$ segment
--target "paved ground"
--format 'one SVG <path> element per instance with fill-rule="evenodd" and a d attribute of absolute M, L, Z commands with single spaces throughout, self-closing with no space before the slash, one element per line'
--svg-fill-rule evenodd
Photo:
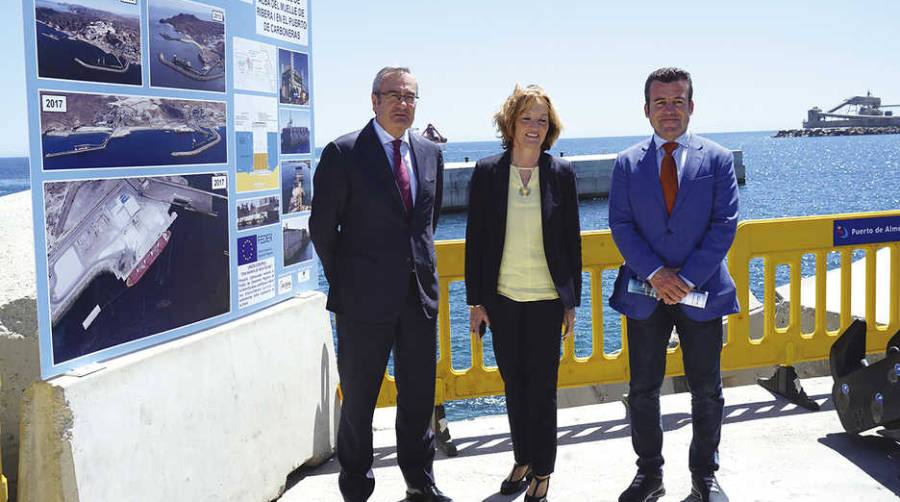
<path fill-rule="evenodd" d="M 803 386 L 811 397 L 822 405 L 822 412 L 809 412 L 776 398 L 758 386 L 725 388 L 726 415 L 720 452 L 719 480 L 732 501 L 897 501 L 900 496 L 900 446 L 871 432 L 859 437 L 845 435 L 830 399 L 831 377 L 806 379 Z M 615 501 L 636 472 L 624 406 L 618 402 L 559 410 L 559 452 L 548 498 L 554 501 Z M 499 485 L 513 463 L 505 415 L 450 423 L 451 432 L 461 453 L 452 459 L 438 453 L 434 468 L 439 487 L 457 502 L 499 502 L 523 499 L 523 492 L 515 496 L 500 496 Z M 691 435 L 689 394 L 677 394 L 662 397 L 663 422 L 666 431 L 664 449 L 666 495 L 661 502 L 688 502 L 690 487 L 686 456 Z M 404 498 L 405 485 L 396 463 L 392 408 L 376 413 L 375 454 L 376 487 L 371 502 L 397 502 Z M 340 502 L 337 462 L 333 459 L 316 469 L 300 473 L 290 482 L 296 482 L 279 500 L 283 502 L 317 501 Z"/>

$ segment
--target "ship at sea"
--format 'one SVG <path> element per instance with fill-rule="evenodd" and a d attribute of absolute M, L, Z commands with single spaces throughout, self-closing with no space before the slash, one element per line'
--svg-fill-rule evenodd
<path fill-rule="evenodd" d="M 892 110 L 884 110 L 888 108 L 900 107 L 900 104 L 883 104 L 880 97 L 872 96 L 870 91 L 864 96 L 853 96 L 826 111 L 816 106 L 808 110 L 807 119 L 802 122 L 803 129 L 781 130 L 774 137 L 838 136 L 849 135 L 884 134 L 900 134 L 900 116 L 895 116 Z"/>

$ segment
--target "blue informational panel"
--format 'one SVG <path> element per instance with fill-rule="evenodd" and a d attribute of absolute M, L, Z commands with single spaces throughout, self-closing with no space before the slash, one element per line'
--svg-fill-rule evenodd
<path fill-rule="evenodd" d="M 837 246 L 900 241 L 900 217 L 894 216 L 887 216 L 883 217 L 875 217 L 833 220 L 833 245 Z"/>
<path fill-rule="evenodd" d="M 27 89 L 42 374 L 43 378 L 234 320 L 317 285 L 317 269 L 308 230 L 313 143 L 312 63 L 309 0 L 23 0 Z"/>

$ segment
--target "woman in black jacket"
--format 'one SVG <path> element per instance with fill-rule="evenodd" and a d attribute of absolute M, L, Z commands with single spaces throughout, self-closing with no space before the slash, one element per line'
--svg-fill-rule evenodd
<path fill-rule="evenodd" d="M 483 332 L 484 326 L 490 326 L 497 363 L 504 382 L 508 414 L 516 464 L 501 486 L 501 493 L 508 494 L 521 490 L 529 481 L 525 502 L 545 501 L 556 454 L 556 394 L 559 363 L 560 331 L 563 339 L 572 334 L 575 320 L 575 307 L 581 303 L 581 242 L 574 171 L 570 162 L 545 153 L 558 137 L 561 126 L 550 99 L 540 87 L 532 85 L 523 89 L 517 86 L 494 118 L 505 152 L 478 161 L 471 180 L 466 237 L 465 278 L 471 330 Z"/>

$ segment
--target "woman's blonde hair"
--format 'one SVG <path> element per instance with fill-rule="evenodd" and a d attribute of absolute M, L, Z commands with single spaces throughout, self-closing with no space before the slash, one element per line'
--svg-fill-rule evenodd
<path fill-rule="evenodd" d="M 517 83 L 512 93 L 506 100 L 498 112 L 494 115 L 493 119 L 502 140 L 502 145 L 504 149 L 512 148 L 515 131 L 516 120 L 523 111 L 537 101 L 541 99 L 548 108 L 549 124 L 548 131 L 541 148 L 545 151 L 550 149 L 560 134 L 562 125 L 549 97 L 540 86 L 532 84 L 522 88 Z"/>

